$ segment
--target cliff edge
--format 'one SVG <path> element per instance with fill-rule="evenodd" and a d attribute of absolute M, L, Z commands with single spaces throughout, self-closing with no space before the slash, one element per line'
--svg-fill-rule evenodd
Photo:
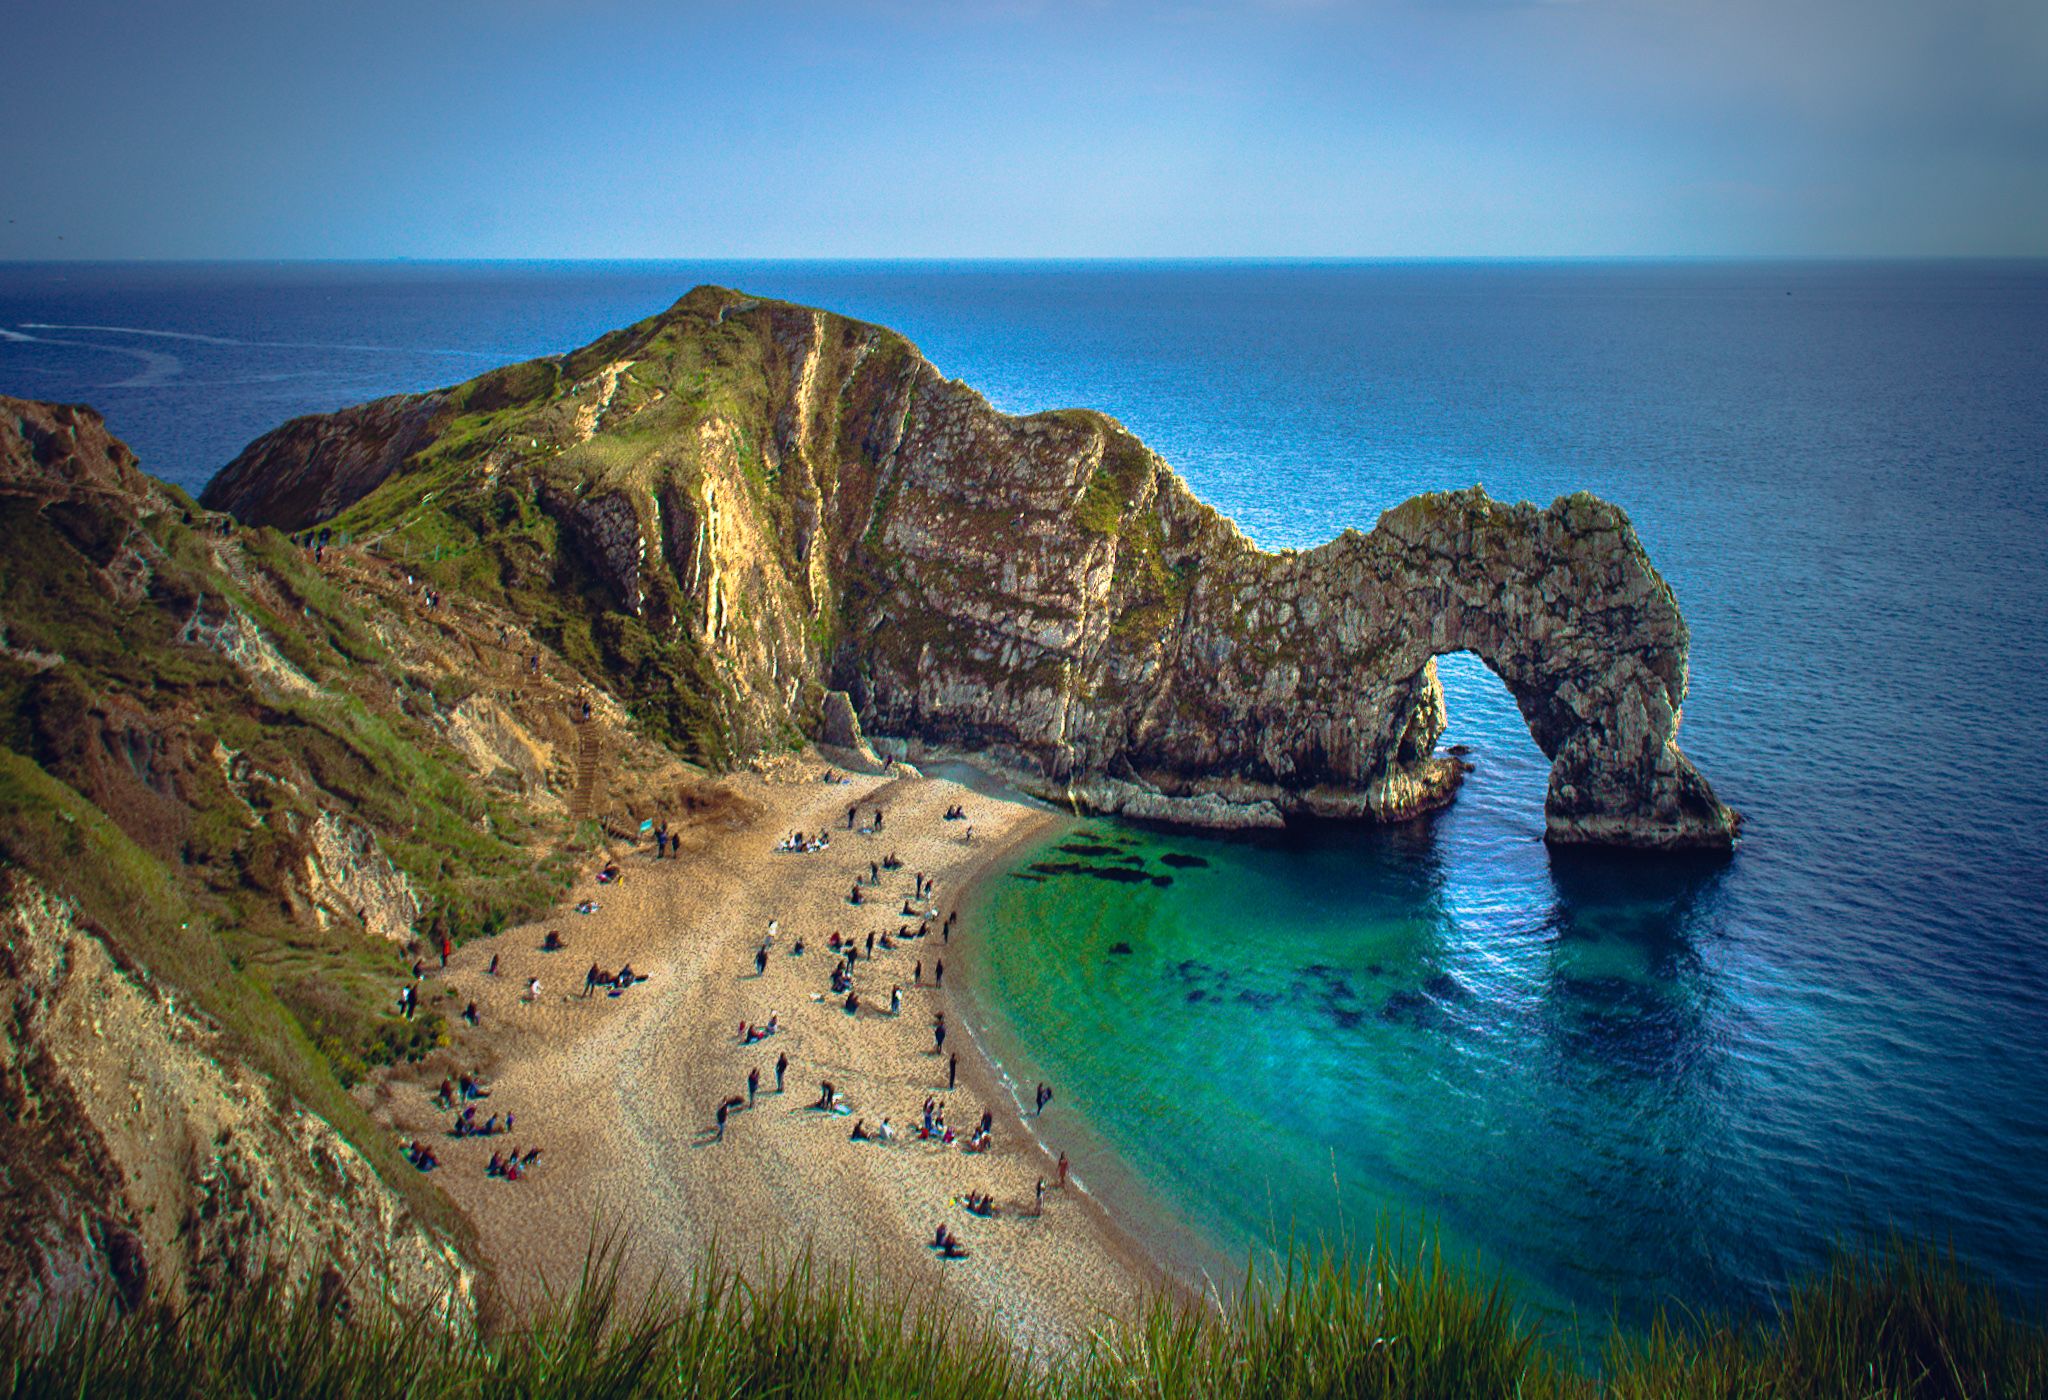
<path fill-rule="evenodd" d="M 1445 720 L 1434 656 L 1472 650 L 1504 680 L 1551 765 L 1546 834 L 1554 843 L 1728 849 L 1740 823 L 1675 744 L 1686 689 L 1688 630 L 1622 510 L 1582 493 L 1541 508 L 1493 502 L 1481 489 L 1418 497 L 1315 550 L 1262 552 L 1120 424 L 1087 410 L 1009 417 L 937 371 L 900 335 L 828 313 L 706 286 L 656 316 L 571 353 L 499 369 L 461 386 L 294 421 L 252 444 L 209 485 L 202 501 L 253 523 L 327 530 L 526 616 L 552 645 L 614 687 L 643 725 L 683 754 L 712 763 L 819 728 L 827 694 L 845 693 L 865 733 L 886 751 L 973 753 L 1038 792 L 1100 811 L 1212 826 L 1275 825 L 1296 814 L 1399 820 L 1450 800 L 1459 765 L 1434 751 Z"/>

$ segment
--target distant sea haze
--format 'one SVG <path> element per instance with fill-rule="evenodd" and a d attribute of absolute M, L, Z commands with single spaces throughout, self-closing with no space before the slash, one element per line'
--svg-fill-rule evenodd
<path fill-rule="evenodd" d="M 1545 766 L 1501 684 L 1468 656 L 1443 663 L 1453 741 L 1471 745 L 1476 771 L 1450 813 L 1403 829 L 1319 828 L 1261 841 L 1217 841 L 1090 823 L 991 883 L 974 984 L 992 1048 L 1022 1075 L 1058 1086 L 1047 1127 L 1073 1114 L 1132 1212 L 1187 1218 L 1226 1254 L 1285 1230 L 1363 1229 L 1378 1212 L 1439 1224 L 1452 1244 L 1505 1267 L 1546 1307 L 1638 1317 L 1668 1296 L 1696 1305 L 1756 1303 L 1837 1237 L 1899 1226 L 1933 1232 L 2035 1305 L 2048 1284 L 2048 783 L 2048 264 L 1559 263 L 0 265 L 0 391 L 97 405 L 152 469 L 194 492 L 249 439 L 292 415 L 457 381 L 498 363 L 571 348 L 713 281 L 887 323 L 1006 411 L 1095 406 L 1125 422 L 1266 547 L 1313 545 L 1419 491 L 1482 483 L 1505 500 L 1590 490 L 1625 506 L 1693 628 L 1684 748 L 1748 824 L 1730 863 L 1551 856 L 1540 841 Z"/>

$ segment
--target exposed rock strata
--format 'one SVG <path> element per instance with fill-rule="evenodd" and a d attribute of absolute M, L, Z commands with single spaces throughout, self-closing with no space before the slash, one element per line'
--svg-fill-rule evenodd
<path fill-rule="evenodd" d="M 1674 743 L 1687 684 L 1687 629 L 1621 510 L 1583 494 L 1541 508 L 1492 502 L 1481 490 L 1420 497 L 1313 551 L 1261 552 L 1112 419 L 1082 411 L 1007 418 L 888 332 L 816 311 L 701 287 L 671 310 L 566 357 L 506 368 L 461 388 L 298 421 L 251 445 L 206 491 L 245 519 L 299 528 L 354 500 L 341 519 L 366 531 L 435 511 L 436 539 L 462 533 L 516 567 L 510 491 L 552 519 L 555 579 L 593 578 L 615 642 L 603 661 L 648 675 L 634 700 L 652 711 L 694 685 L 734 750 L 769 742 L 793 722 L 815 729 L 827 689 L 848 691 L 866 733 L 974 753 L 1008 766 L 1035 790 L 1089 807 L 1204 825 L 1270 825 L 1294 814 L 1401 819 L 1450 800 L 1459 766 L 1434 752 L 1445 718 L 1432 658 L 1469 649 L 1502 676 L 1553 767 L 1545 807 L 1555 843 L 1728 847 L 1738 824 Z M 394 468 L 395 423 L 431 422 L 428 438 Z"/>
<path fill-rule="evenodd" d="M 132 1307 L 151 1295 L 171 1303 L 247 1284 L 270 1263 L 291 1279 L 315 1278 L 339 1293 L 383 1290 L 409 1304 L 470 1310 L 473 1274 L 448 1245 L 423 1228 L 349 1142 L 243 1065 L 223 1038 L 162 991 L 118 967 L 101 941 L 77 922 L 72 906 L 18 872 L 0 872 L 0 995 L 6 1010 L 0 1053 L 0 1300 L 14 1316 L 51 1301 L 81 1302 L 106 1288 Z"/>

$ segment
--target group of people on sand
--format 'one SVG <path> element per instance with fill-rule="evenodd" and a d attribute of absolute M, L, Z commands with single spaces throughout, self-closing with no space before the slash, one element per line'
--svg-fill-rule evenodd
<path fill-rule="evenodd" d="M 516 1147 L 504 1154 L 493 1152 L 485 1169 L 486 1176 L 497 1177 L 516 1182 L 529 1172 L 541 1154 L 541 1148 L 531 1148 L 523 1154 Z"/>
<path fill-rule="evenodd" d="M 625 964 L 615 973 L 607 971 L 594 962 L 587 971 L 582 996 L 587 999 L 595 992 L 602 990 L 608 995 L 617 996 L 636 984 L 648 980 L 648 975 L 634 972 L 629 962 Z"/>
<path fill-rule="evenodd" d="M 473 1137 L 493 1137 L 503 1134 L 509 1134 L 513 1129 L 516 1114 L 509 1110 L 504 1113 L 502 1125 L 498 1114 L 494 1113 L 480 1123 L 476 1120 L 477 1108 L 472 1104 L 464 1107 L 456 1117 L 451 1127 L 450 1136 L 459 1139 Z"/>
<path fill-rule="evenodd" d="M 457 1101 L 465 1103 L 489 1097 L 490 1092 L 478 1079 L 467 1073 L 461 1073 L 454 1083 L 445 1077 L 440 1081 L 435 1101 L 437 1106 L 445 1110 L 453 1109 Z"/>
<path fill-rule="evenodd" d="M 777 853 L 790 853 L 807 854 L 821 852 L 829 848 L 829 833 L 821 829 L 814 838 L 799 830 L 790 833 L 775 849 Z"/>

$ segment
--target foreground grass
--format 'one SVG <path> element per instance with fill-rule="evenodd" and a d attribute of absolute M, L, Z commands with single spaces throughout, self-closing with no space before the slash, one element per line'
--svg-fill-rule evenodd
<path fill-rule="evenodd" d="M 1157 1304 L 1135 1319 L 1107 1319 L 1084 1352 L 1048 1362 L 1021 1355 L 987 1322 L 801 1259 L 755 1283 L 712 1260 L 685 1285 L 625 1297 L 615 1259 L 596 1258 L 578 1288 L 527 1322 L 492 1335 L 417 1313 L 344 1314 L 307 1289 L 262 1280 L 235 1299 L 123 1314 L 107 1303 L 59 1318 L 0 1319 L 0 1384 L 11 1395 L 1028 1397 L 1509 1396 L 1544 1397 L 2022 1397 L 2048 1395 L 2048 1331 L 2007 1314 L 1995 1292 L 1936 1247 L 1897 1238 L 1870 1254 L 1840 1253 L 1823 1273 L 1797 1285 L 1773 1319 L 1660 1321 L 1644 1335 L 1613 1334 L 1597 1375 L 1580 1368 L 1521 1319 L 1500 1285 L 1477 1286 L 1432 1245 L 1404 1251 L 1384 1236 L 1364 1259 L 1301 1255 L 1252 1280 L 1228 1311 Z"/>

